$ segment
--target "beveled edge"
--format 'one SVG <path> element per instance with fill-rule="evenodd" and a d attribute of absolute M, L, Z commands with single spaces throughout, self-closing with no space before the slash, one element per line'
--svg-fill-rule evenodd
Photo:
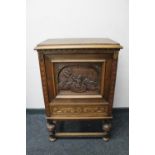
<path fill-rule="evenodd" d="M 69 120 L 67 121 L 72 120 L 76 120 L 74 121 L 78 120 L 76 121 L 81 120 L 100 120 L 113 119 L 113 116 L 105 116 L 101 117 L 101 116 L 92 117 L 82 116 L 83 117 L 75 116 L 71 116 L 73 117 L 67 116 L 69 117 L 65 116 L 67 117 L 57 116 L 49 116 L 51 117 L 46 117 L 47 120 L 51 120 L 49 119 L 54 120 L 60 120 L 58 121 L 65 120 Z"/>
<path fill-rule="evenodd" d="M 80 49 L 84 48 L 89 49 L 96 49 L 98 48 L 103 49 L 101 48 L 105 49 L 103 48 L 110 49 L 123 49 L 123 47 L 121 45 L 117 44 L 93 44 L 89 45 L 87 44 L 83 45 L 79 44 L 74 44 L 76 45 L 38 45 L 33 49 L 36 50 L 42 50 L 57 49 Z"/>

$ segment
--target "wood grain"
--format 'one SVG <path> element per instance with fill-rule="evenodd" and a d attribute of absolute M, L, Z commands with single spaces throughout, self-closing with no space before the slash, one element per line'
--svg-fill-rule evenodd
<path fill-rule="evenodd" d="M 120 44 L 110 39 L 106 38 L 78 38 L 80 39 L 75 38 L 71 38 L 69 39 L 49 39 L 37 45 L 37 48 L 36 46 L 35 50 L 50 49 L 70 49 L 75 48 L 73 49 L 84 48 L 107 48 L 111 49 L 109 48 L 116 49 L 120 49 L 123 47 Z"/>
<path fill-rule="evenodd" d="M 57 137 L 100 137 L 104 136 L 104 133 L 102 132 L 82 132 L 84 133 L 80 132 L 59 132 L 54 135 Z"/>

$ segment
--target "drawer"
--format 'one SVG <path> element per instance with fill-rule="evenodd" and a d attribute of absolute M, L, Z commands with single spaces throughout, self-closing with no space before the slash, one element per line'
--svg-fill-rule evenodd
<path fill-rule="evenodd" d="M 76 119 L 85 118 L 93 119 L 94 118 L 104 118 L 109 116 L 109 106 L 108 102 L 104 101 L 101 99 L 65 99 L 55 99 L 50 105 L 51 117 L 56 118 L 60 118 L 58 119 L 65 118 L 72 119 L 72 118 Z"/>

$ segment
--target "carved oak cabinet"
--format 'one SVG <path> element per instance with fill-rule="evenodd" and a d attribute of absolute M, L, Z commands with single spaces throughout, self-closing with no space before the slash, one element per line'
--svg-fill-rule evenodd
<path fill-rule="evenodd" d="M 37 45 L 35 49 L 38 52 L 43 91 L 45 107 L 47 123 L 47 127 L 50 133 L 49 140 L 51 141 L 55 141 L 57 137 L 77 137 L 85 136 L 103 137 L 104 142 L 109 140 L 109 134 L 111 127 L 112 111 L 114 94 L 116 75 L 118 56 L 119 51 L 122 47 L 120 44 L 109 39 L 101 38 L 84 38 L 82 39 L 50 39 L 43 42 Z M 102 124 L 102 132 L 57 132 L 56 127 L 58 121 L 69 121 L 80 120 L 93 120 L 101 120 Z"/>

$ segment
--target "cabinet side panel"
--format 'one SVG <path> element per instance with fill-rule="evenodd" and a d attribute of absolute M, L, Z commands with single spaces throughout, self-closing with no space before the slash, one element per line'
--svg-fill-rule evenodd
<path fill-rule="evenodd" d="M 44 99 L 45 109 L 47 117 L 48 116 L 50 116 L 50 110 L 48 96 L 48 91 L 47 84 L 46 73 L 45 64 L 44 55 L 42 53 L 38 53 L 39 63 L 40 67 L 40 71 L 42 83 L 42 87 Z"/>
<path fill-rule="evenodd" d="M 104 84 L 105 82 L 104 89 L 104 96 L 107 101 L 108 101 L 110 86 L 110 84 L 111 80 L 110 82 L 111 78 L 110 80 L 111 74 L 111 69 L 112 63 L 112 59 L 108 59 L 106 62 L 105 67 L 105 73 Z"/>
<path fill-rule="evenodd" d="M 110 104 L 109 113 L 112 114 L 112 109 L 114 97 L 115 85 L 116 80 L 117 68 L 118 55 L 118 51 L 115 51 L 113 55 L 113 58 L 111 68 L 111 73 L 110 84 L 110 88 L 108 97 L 108 101 Z"/>

